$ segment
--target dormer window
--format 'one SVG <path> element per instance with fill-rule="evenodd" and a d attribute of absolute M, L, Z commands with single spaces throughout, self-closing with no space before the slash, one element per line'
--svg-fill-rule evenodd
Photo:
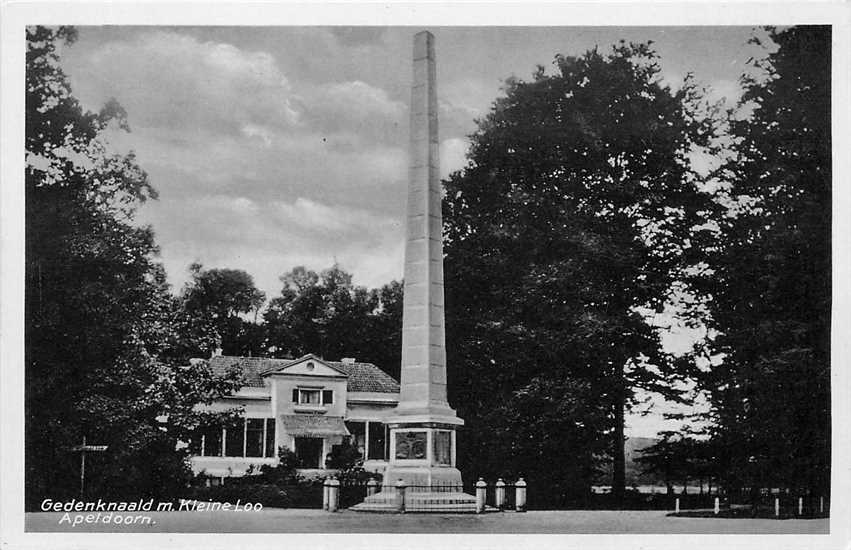
<path fill-rule="evenodd" d="M 298 404 L 306 404 L 317 405 L 321 404 L 321 390 L 303 389 L 299 389 Z"/>
<path fill-rule="evenodd" d="M 301 405 L 314 405 L 316 406 L 333 404 L 333 390 L 326 390 L 319 388 L 294 388 L 292 397 L 293 403 Z"/>

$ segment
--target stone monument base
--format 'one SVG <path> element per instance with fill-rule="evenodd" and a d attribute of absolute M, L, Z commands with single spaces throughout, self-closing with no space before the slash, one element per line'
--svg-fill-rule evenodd
<path fill-rule="evenodd" d="M 401 466 L 390 464 L 383 474 L 384 486 L 391 489 L 400 479 L 408 487 L 453 487 L 460 491 L 463 485 L 460 471 L 456 468 L 445 466 Z"/>
<path fill-rule="evenodd" d="M 461 513 L 476 513 L 476 498 L 463 492 L 463 488 L 460 471 L 453 467 L 443 467 L 389 466 L 384 475 L 385 484 L 380 492 L 369 496 L 361 503 L 349 508 L 354 511 L 377 512 L 399 512 L 403 510 L 407 513 L 446 512 Z M 404 485 L 404 496 L 402 497 L 396 484 L 401 480 Z M 404 508 L 399 500 L 404 497 Z"/>
<path fill-rule="evenodd" d="M 431 513 L 435 512 L 450 513 L 476 513 L 476 500 L 473 496 L 460 492 L 427 491 L 421 492 L 413 490 L 409 492 L 406 488 L 404 499 L 404 513 Z M 394 486 L 368 497 L 362 502 L 348 509 L 363 512 L 378 512 L 393 513 L 402 511 L 399 501 L 399 497 Z"/>

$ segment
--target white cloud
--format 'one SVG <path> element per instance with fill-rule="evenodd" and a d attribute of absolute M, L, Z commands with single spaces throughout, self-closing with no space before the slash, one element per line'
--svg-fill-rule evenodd
<path fill-rule="evenodd" d="M 460 78 L 440 88 L 440 101 L 446 108 L 464 112 L 470 120 L 485 115 L 492 103 L 500 93 L 500 83 L 496 80 L 489 82 L 476 78 Z"/>
<path fill-rule="evenodd" d="M 306 265 L 309 269 L 320 270 L 331 266 L 335 260 L 355 275 L 355 282 L 371 286 L 378 286 L 402 275 L 404 229 L 400 219 L 363 209 L 324 203 L 300 197 L 290 202 L 282 201 L 259 203 L 247 198 L 219 194 L 200 198 L 175 200 L 154 208 L 143 207 L 141 222 L 155 224 L 162 257 L 174 288 L 179 289 L 186 281 L 188 264 L 198 260 L 207 267 L 226 267 L 246 270 L 255 277 L 255 283 L 271 297 L 280 291 L 279 275 L 298 265 Z"/>
<path fill-rule="evenodd" d="M 707 176 L 721 165 L 725 158 L 715 153 L 711 153 L 705 150 L 693 150 L 688 153 L 687 156 L 692 168 L 699 174 L 703 176 Z"/>
<path fill-rule="evenodd" d="M 298 115 L 292 105 L 293 93 L 290 85 L 270 53 L 244 51 L 229 44 L 202 41 L 173 31 L 152 31 L 133 35 L 130 39 L 108 41 L 91 50 L 79 68 L 72 73 L 72 82 L 75 92 L 96 107 L 110 97 L 116 97 L 131 115 L 131 122 L 137 126 L 176 128 L 190 133 L 202 129 L 206 132 L 234 132 L 247 125 L 273 124 L 288 127 L 298 123 Z"/>
<path fill-rule="evenodd" d="M 270 128 L 262 125 L 252 124 L 245 124 L 241 129 L 243 134 L 248 137 L 257 137 L 268 147 L 272 145 L 274 131 Z"/>
<path fill-rule="evenodd" d="M 659 75 L 660 84 L 664 86 L 669 86 L 672 91 L 676 91 L 682 88 L 684 81 L 685 75 L 677 72 L 668 72 L 662 71 Z"/>
<path fill-rule="evenodd" d="M 714 103 L 721 100 L 725 101 L 725 107 L 729 108 L 735 106 L 742 94 L 742 90 L 738 82 L 731 80 L 719 80 L 712 83 L 708 88 L 707 98 L 710 102 Z"/>
<path fill-rule="evenodd" d="M 469 147 L 469 141 L 464 138 L 450 138 L 441 142 L 439 151 L 441 162 L 441 167 L 440 174 L 441 178 L 447 178 L 452 172 L 462 169 L 467 163 L 466 153 Z"/>
<path fill-rule="evenodd" d="M 402 102 L 391 100 L 384 90 L 369 85 L 360 81 L 352 81 L 333 84 L 327 87 L 321 98 L 332 112 L 339 112 L 343 114 L 354 114 L 363 119 L 374 116 L 382 116 L 392 118 L 400 118 L 406 109 Z"/>
<path fill-rule="evenodd" d="M 259 208 L 252 200 L 244 197 L 238 197 L 234 199 L 227 197 L 230 207 L 235 211 L 241 214 L 254 214 L 258 212 Z"/>
<path fill-rule="evenodd" d="M 396 143 L 405 138 L 406 125 L 405 124 L 406 105 L 390 98 L 386 91 L 361 81 L 347 81 L 337 83 L 318 85 L 310 87 L 301 91 L 299 103 L 302 109 L 304 126 L 313 133 L 320 134 L 326 141 L 339 147 L 355 148 L 364 146 L 371 147 L 379 143 L 387 144 Z"/>
<path fill-rule="evenodd" d="M 272 203 L 273 212 L 280 214 L 281 218 L 292 224 L 310 232 L 319 232 L 343 234 L 365 231 L 372 231 L 379 230 L 392 224 L 392 218 L 381 218 L 368 211 L 349 207 L 336 207 L 300 197 L 291 203 L 279 201 Z"/>

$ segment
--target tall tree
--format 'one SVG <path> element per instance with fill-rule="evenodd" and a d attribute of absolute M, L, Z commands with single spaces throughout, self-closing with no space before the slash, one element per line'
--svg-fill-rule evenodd
<path fill-rule="evenodd" d="M 184 452 L 176 448 L 206 417 L 193 411 L 194 404 L 207 401 L 231 387 L 232 379 L 218 380 L 202 364 L 191 368 L 177 352 L 181 335 L 173 330 L 177 304 L 168 291 L 151 229 L 133 224 L 137 205 L 157 195 L 132 154 L 111 153 L 103 137 L 109 124 L 128 130 L 126 115 L 117 103 L 111 101 L 98 113 L 86 112 L 74 97 L 59 63 L 58 46 L 75 41 L 74 28 L 27 28 L 26 116 L 25 425 L 27 506 L 33 509 L 42 498 L 62 499 L 78 495 L 79 461 L 70 451 L 86 436 L 88 443 L 107 444 L 108 449 L 87 472 L 87 495 L 110 496 L 126 500 L 139 496 L 168 496 L 183 487 L 188 475 Z"/>
<path fill-rule="evenodd" d="M 721 169 L 721 177 L 728 185 L 729 215 L 719 221 L 721 238 L 711 261 L 715 270 L 708 283 L 712 324 L 719 333 L 713 350 L 724 355 L 722 364 L 712 369 L 704 381 L 711 396 L 715 443 L 720 447 L 726 485 L 752 487 L 786 487 L 829 490 L 830 426 L 831 198 L 831 157 L 830 100 L 831 35 L 829 27 L 792 27 L 784 30 L 768 29 L 768 45 L 773 52 L 754 62 L 754 71 L 743 79 L 744 91 L 739 113 L 729 122 L 735 156 Z"/>
<path fill-rule="evenodd" d="M 394 281 L 376 290 L 352 284 L 352 276 L 337 265 L 318 273 L 299 266 L 280 277 L 283 284 L 281 296 L 273 298 L 263 316 L 268 336 L 267 342 L 277 356 L 295 356 L 312 353 L 331 359 L 350 357 L 374 363 L 392 375 L 398 377 L 400 368 L 402 284 Z"/>
<path fill-rule="evenodd" d="M 672 399 L 680 396 L 673 383 L 687 374 L 663 352 L 658 331 L 646 321 L 653 312 L 661 312 L 677 288 L 685 290 L 704 235 L 696 229 L 713 207 L 688 159 L 692 149 L 708 147 L 715 128 L 702 112 L 699 90 L 689 79 L 676 91 L 661 82 L 656 56 L 648 44 L 618 44 L 607 56 L 595 50 L 578 57 L 556 56 L 557 73 L 549 76 L 540 66 L 532 81 L 509 80 L 501 97 L 473 135 L 468 167 L 448 179 L 444 207 L 450 390 L 455 404 L 471 428 L 464 461 L 472 465 L 503 458 L 527 469 L 550 469 L 548 464 L 565 464 L 564 456 L 588 457 L 574 466 L 588 472 L 605 449 L 614 460 L 613 493 L 621 499 L 624 488 L 624 417 L 637 387 L 659 392 Z M 577 400 L 567 409 L 576 411 L 547 432 L 519 433 L 509 460 L 506 448 L 490 448 L 486 440 L 491 437 L 488 411 L 517 404 L 513 411 L 535 426 L 533 410 L 520 407 L 530 393 L 555 408 Z M 582 481 L 569 488 L 574 492 L 587 491 L 591 477 L 565 466 L 564 477 Z"/>
<path fill-rule="evenodd" d="M 377 365 L 383 370 L 398 380 L 400 376 L 401 366 L 401 345 L 403 302 L 403 283 L 395 280 L 369 291 L 377 297 L 377 306 L 368 317 L 368 325 L 369 329 L 363 344 L 362 358 Z"/>
<path fill-rule="evenodd" d="M 682 484 L 684 492 L 690 480 L 697 481 L 702 491 L 704 481 L 709 482 L 710 486 L 717 473 L 716 465 L 713 460 L 713 448 L 709 440 L 694 438 L 689 431 L 663 431 L 658 434 L 660 438 L 656 443 L 640 450 L 641 455 L 634 460 L 642 465 L 642 472 L 657 474 L 663 479 L 666 486 L 668 495 L 672 495 L 674 482 Z"/>
<path fill-rule="evenodd" d="M 246 271 L 233 269 L 204 269 L 201 264 L 195 263 L 190 266 L 191 278 L 185 286 L 181 294 L 182 306 L 188 324 L 200 330 L 206 325 L 213 329 L 223 353 L 230 355 L 255 355 L 264 353 L 264 330 L 255 320 L 265 301 L 265 293 L 256 288 L 252 277 Z M 253 315 L 254 319 L 244 318 Z"/>

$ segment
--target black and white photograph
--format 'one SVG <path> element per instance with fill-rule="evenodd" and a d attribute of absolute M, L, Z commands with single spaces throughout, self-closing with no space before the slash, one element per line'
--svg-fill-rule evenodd
<path fill-rule="evenodd" d="M 120 543 L 135 547 L 233 547 L 232 535 L 264 535 L 267 547 L 301 546 L 299 535 L 341 535 L 337 547 L 480 547 L 479 535 L 522 535 L 516 546 L 564 547 L 573 535 L 622 535 L 607 546 L 633 546 L 645 540 L 716 547 L 745 544 L 736 535 L 772 535 L 773 548 L 847 546 L 848 445 L 847 281 L 847 188 L 848 54 L 849 6 L 825 1 L 806 16 L 780 23 L 777 17 L 675 18 L 653 24 L 617 16 L 573 22 L 567 17 L 498 19 L 479 5 L 453 20 L 451 7 L 429 16 L 429 5 L 384 6 L 397 17 L 332 17 L 291 15 L 298 7 L 242 4 L 247 13 L 229 19 L 214 3 L 146 18 L 50 13 L 49 3 L 4 23 L 2 234 L 3 503 L 4 541 L 9 548 Z M 406 545 L 408 534 L 431 536 Z"/>

